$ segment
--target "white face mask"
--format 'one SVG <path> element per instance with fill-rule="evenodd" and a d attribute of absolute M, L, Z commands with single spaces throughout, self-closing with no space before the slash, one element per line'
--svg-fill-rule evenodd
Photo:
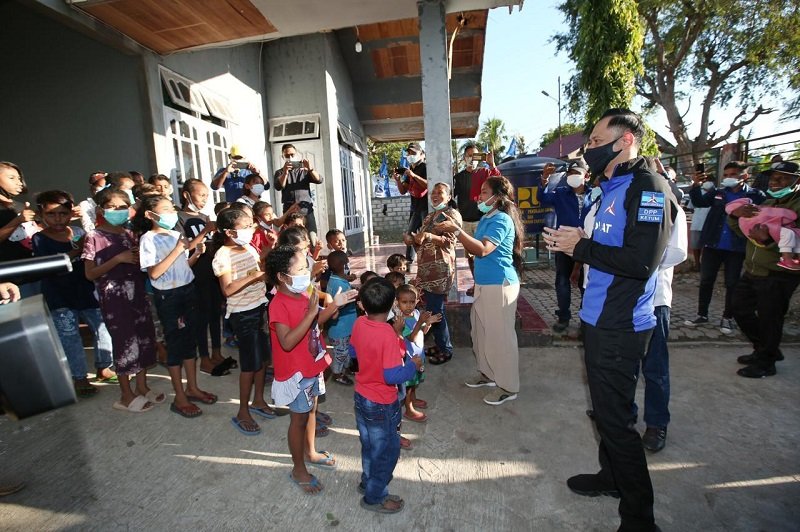
<path fill-rule="evenodd" d="M 244 246 L 248 244 L 252 241 L 255 231 L 253 228 L 236 229 L 236 237 L 231 237 L 236 244 L 240 246 Z"/>
<path fill-rule="evenodd" d="M 421 155 L 417 154 L 409 154 L 411 155 L 407 155 L 407 159 L 408 163 L 412 165 L 416 165 L 421 159 Z"/>
<path fill-rule="evenodd" d="M 734 188 L 739 185 L 740 182 L 738 178 L 732 177 L 725 177 L 721 182 L 721 186 L 725 188 Z"/>
<path fill-rule="evenodd" d="M 467 169 L 473 171 L 478 168 L 479 162 L 479 161 L 474 160 L 470 159 L 466 159 L 468 160 L 465 160 Z"/>
<path fill-rule="evenodd" d="M 262 184 L 255 184 L 251 186 L 251 192 L 257 196 L 261 197 L 261 194 L 263 194 L 265 190 L 265 186 Z"/>
<path fill-rule="evenodd" d="M 571 174 L 567 176 L 567 183 L 570 187 L 574 188 L 578 188 L 584 184 L 584 177 L 579 174 Z"/>
<path fill-rule="evenodd" d="M 710 181 L 705 181 L 701 186 L 703 190 L 708 191 L 709 191 L 715 187 L 714 183 Z"/>
<path fill-rule="evenodd" d="M 306 274 L 302 275 L 286 275 L 292 279 L 292 284 L 286 283 L 286 286 L 291 292 L 299 294 L 307 290 L 311 283 L 310 278 L 310 274 Z"/>

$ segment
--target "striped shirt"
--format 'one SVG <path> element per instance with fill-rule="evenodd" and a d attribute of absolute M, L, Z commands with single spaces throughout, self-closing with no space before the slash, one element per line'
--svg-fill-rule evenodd
<path fill-rule="evenodd" d="M 259 265 L 258 253 L 248 244 L 243 251 L 234 251 L 233 246 L 222 246 L 216 253 L 212 262 L 212 267 L 215 275 L 219 277 L 226 273 L 230 273 L 232 282 L 261 271 Z M 267 302 L 266 293 L 266 286 L 263 280 L 248 285 L 238 292 L 227 297 L 227 307 L 228 317 L 231 313 L 247 311 Z"/>

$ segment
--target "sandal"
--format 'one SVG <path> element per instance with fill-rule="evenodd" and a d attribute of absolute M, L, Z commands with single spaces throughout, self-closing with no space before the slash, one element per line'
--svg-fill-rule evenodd
<path fill-rule="evenodd" d="M 74 386 L 77 397 L 86 398 L 94 397 L 98 393 L 98 389 L 90 384 Z"/>
<path fill-rule="evenodd" d="M 203 404 L 210 405 L 217 403 L 218 397 L 214 394 L 206 392 L 203 392 L 203 395 L 201 397 L 193 396 L 187 394 L 187 399 L 192 402 L 199 402 Z"/>
<path fill-rule="evenodd" d="M 452 353 L 442 353 L 440 352 L 427 358 L 427 363 L 430 363 L 432 365 L 440 365 L 450 361 L 452 358 Z"/>
<path fill-rule="evenodd" d="M 318 424 L 324 425 L 328 426 L 333 424 L 333 419 L 329 414 L 322 412 L 317 411 L 316 416 L 316 420 Z"/>
<path fill-rule="evenodd" d="M 411 404 L 416 408 L 421 409 L 425 409 L 429 406 L 428 405 L 427 401 L 420 399 L 414 399 Z"/>
<path fill-rule="evenodd" d="M 427 422 L 428 418 L 427 414 L 421 413 L 417 416 L 412 416 L 411 414 L 410 416 L 408 412 L 405 412 L 402 417 L 410 421 L 418 423 L 423 423 Z"/>
<path fill-rule="evenodd" d="M 319 438 L 326 437 L 330 434 L 330 432 L 327 426 L 323 425 L 318 425 L 315 430 L 315 437 Z"/>
<path fill-rule="evenodd" d="M 402 436 L 400 436 L 400 446 L 401 450 L 413 450 L 413 446 L 410 440 Z"/>
<path fill-rule="evenodd" d="M 345 374 L 341 374 L 333 378 L 336 383 L 347 386 L 352 386 L 354 383 L 352 379 L 346 375 Z"/>
<path fill-rule="evenodd" d="M 248 436 L 253 436 L 257 435 L 261 433 L 261 429 L 257 423 L 238 419 L 237 417 L 232 417 L 231 420 L 232 425 L 242 434 Z"/>
<path fill-rule="evenodd" d="M 170 410 L 175 413 L 183 417 L 188 418 L 194 418 L 202 415 L 202 410 L 194 405 L 183 407 L 179 407 L 173 402 L 170 406 Z"/>

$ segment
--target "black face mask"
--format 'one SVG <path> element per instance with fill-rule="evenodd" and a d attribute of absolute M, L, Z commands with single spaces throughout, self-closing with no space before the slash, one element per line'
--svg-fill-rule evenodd
<path fill-rule="evenodd" d="M 587 149 L 584 153 L 583 157 L 593 175 L 602 175 L 609 163 L 619 155 L 622 150 L 615 151 L 611 148 L 615 142 L 622 137 L 618 137 L 618 138 L 604 145 L 595 148 Z"/>

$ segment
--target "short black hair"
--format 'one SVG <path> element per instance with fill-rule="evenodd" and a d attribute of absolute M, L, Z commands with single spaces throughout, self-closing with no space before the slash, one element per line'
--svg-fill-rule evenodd
<path fill-rule="evenodd" d="M 289 224 L 294 222 L 299 219 L 300 220 L 302 220 L 304 226 L 306 221 L 306 216 L 298 212 L 293 212 L 286 217 L 285 221 L 285 225 L 289 226 Z"/>
<path fill-rule="evenodd" d="M 374 277 L 366 282 L 359 290 L 359 299 L 364 309 L 367 314 L 377 314 L 388 313 L 391 309 L 395 300 L 395 288 L 388 280 L 378 277 Z"/>
<path fill-rule="evenodd" d="M 406 280 L 404 275 L 402 273 L 394 271 L 389 271 L 384 277 L 394 285 L 395 282 L 399 282 L 401 285 L 405 284 Z"/>
<path fill-rule="evenodd" d="M 400 295 L 404 293 L 408 293 L 413 294 L 415 298 L 418 298 L 419 296 L 418 290 L 414 286 L 410 284 L 401 284 L 396 290 L 396 297 L 400 297 Z"/>
<path fill-rule="evenodd" d="M 61 190 L 50 190 L 39 193 L 36 197 L 35 201 L 38 208 L 40 209 L 47 204 L 55 204 L 66 207 L 68 209 L 72 209 L 74 205 L 74 198 L 68 193 Z"/>
<path fill-rule="evenodd" d="M 257 201 L 253 206 L 253 210 L 254 214 L 259 215 L 265 210 L 268 208 L 272 208 L 272 205 L 267 202 L 263 201 Z"/>
<path fill-rule="evenodd" d="M 295 247 L 287 245 L 283 245 L 277 247 L 268 254 L 266 260 L 266 271 L 271 283 L 276 286 L 280 284 L 278 277 L 278 273 L 288 274 L 293 259 L 297 252 Z"/>
<path fill-rule="evenodd" d="M 281 149 L 281 153 L 287 149 L 291 148 L 296 150 L 296 148 L 293 144 L 289 143 L 282 145 Z"/>
<path fill-rule="evenodd" d="M 147 182 L 152 185 L 156 185 L 159 181 L 165 181 L 171 185 L 171 181 L 170 178 L 163 174 L 158 173 L 154 173 L 156 174 L 152 174 L 148 179 Z"/>
<path fill-rule="evenodd" d="M 471 140 L 468 140 L 463 146 L 462 151 L 465 155 L 468 149 L 475 149 L 479 151 L 480 151 L 476 142 Z"/>
<path fill-rule="evenodd" d="M 734 168 L 740 170 L 747 170 L 750 166 L 749 164 L 743 161 L 730 161 L 724 166 L 724 170 L 726 170 L 730 168 Z"/>
<path fill-rule="evenodd" d="M 330 242 L 332 238 L 333 238 L 340 234 L 344 235 L 343 231 L 339 229 L 333 229 L 329 230 L 326 234 L 325 239 L 326 237 L 326 242 Z"/>
<path fill-rule="evenodd" d="M 126 172 L 114 172 L 106 175 L 106 179 L 107 183 L 111 183 L 112 185 L 119 186 L 121 181 L 124 179 L 128 179 L 133 180 L 132 176 Z"/>
<path fill-rule="evenodd" d="M 286 245 L 294 247 L 298 246 L 302 242 L 306 240 L 311 241 L 307 230 L 303 227 L 297 226 L 289 227 L 280 232 L 277 242 L 277 246 L 281 246 Z"/>
<path fill-rule="evenodd" d="M 609 128 L 615 129 L 620 136 L 626 131 L 630 131 L 633 135 L 637 146 L 641 145 L 645 132 L 644 122 L 638 114 L 628 109 L 622 108 L 612 108 L 603 113 L 600 119 L 610 117 L 608 124 Z"/>
<path fill-rule="evenodd" d="M 259 174 L 255 173 L 252 173 L 246 177 L 244 183 L 246 185 L 251 185 L 256 179 L 260 179 L 262 182 L 266 183 L 266 182 L 263 177 Z"/>
<path fill-rule="evenodd" d="M 332 270 L 336 267 L 337 269 L 345 264 L 348 260 L 347 255 L 344 251 L 335 250 L 330 253 L 327 257 L 327 262 L 330 269 Z"/>
<path fill-rule="evenodd" d="M 361 284 L 363 285 L 368 281 L 373 278 L 376 278 L 380 276 L 375 272 L 370 270 L 366 270 L 368 271 L 363 272 L 360 277 L 359 279 Z"/>
<path fill-rule="evenodd" d="M 217 215 L 222 211 L 230 206 L 230 203 L 225 201 L 221 201 L 217 203 L 216 203 L 214 207 L 214 211 L 215 215 Z"/>
<path fill-rule="evenodd" d="M 97 206 L 101 208 L 109 201 L 111 197 L 116 197 L 123 200 L 128 206 L 132 205 L 130 199 L 126 192 L 116 186 L 109 186 L 97 192 L 94 197 L 94 200 Z"/>
<path fill-rule="evenodd" d="M 391 269 L 408 263 L 408 259 L 404 255 L 397 253 L 390 255 L 387 259 L 387 267 Z"/>

